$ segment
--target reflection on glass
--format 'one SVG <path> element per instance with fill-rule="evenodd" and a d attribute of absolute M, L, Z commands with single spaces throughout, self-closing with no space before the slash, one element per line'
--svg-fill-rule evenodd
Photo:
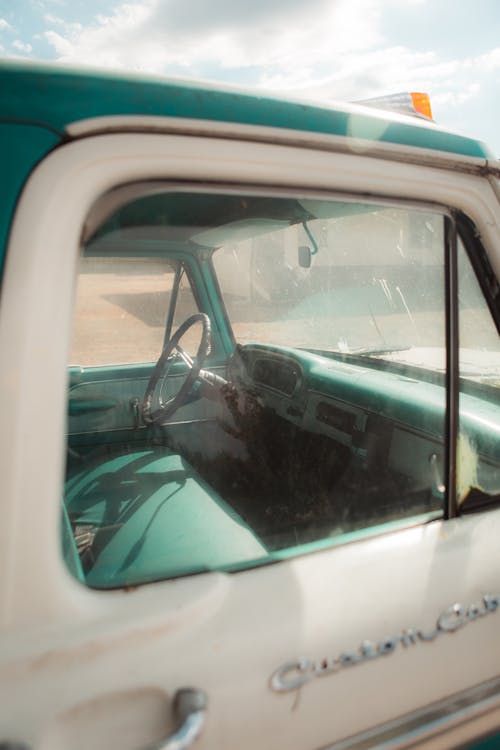
<path fill-rule="evenodd" d="M 459 242 L 458 255 L 459 298 L 459 359 L 460 393 L 459 409 L 460 419 L 457 449 L 457 480 L 458 502 L 462 504 L 462 509 L 477 507 L 478 503 L 490 504 L 500 490 L 500 468 L 497 463 L 500 452 L 500 339 L 482 292 L 463 245 Z"/>
<path fill-rule="evenodd" d="M 445 443 L 445 387 L 444 216 L 425 210 L 348 201 L 223 192 L 170 191 L 156 185 L 135 185 L 104 199 L 87 225 L 96 229 L 85 245 L 78 282 L 72 360 L 68 405 L 68 439 L 65 508 L 76 546 L 69 564 L 74 573 L 77 553 L 85 583 L 98 588 L 115 587 L 210 570 L 235 570 L 358 539 L 410 523 L 442 516 Z M 206 316 L 210 338 L 200 369 L 193 367 L 198 346 L 185 337 L 169 346 L 174 330 L 198 310 Z"/>

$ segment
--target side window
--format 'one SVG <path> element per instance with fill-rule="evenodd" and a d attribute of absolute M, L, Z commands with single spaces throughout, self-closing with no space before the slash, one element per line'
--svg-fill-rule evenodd
<path fill-rule="evenodd" d="M 459 365 L 460 385 L 459 408 L 459 430 L 457 448 L 457 492 L 459 505 L 471 509 L 488 505 L 492 496 L 500 495 L 500 468 L 498 464 L 498 447 L 500 443 L 500 338 L 471 264 L 463 244 L 460 240 L 458 246 L 459 340 Z"/>
<path fill-rule="evenodd" d="M 346 197 L 325 199 L 306 196 L 172 189 L 169 185 L 137 184 L 114 194 L 89 224 L 94 232 L 86 245 L 79 275 L 69 384 L 65 530 L 71 529 L 78 558 L 65 536 L 67 564 L 92 588 L 118 587 L 211 570 L 235 571 L 443 516 L 447 468 L 446 236 L 447 215 L 429 207 L 360 202 Z M 459 488 L 482 487 L 498 492 L 500 469 L 495 447 L 498 443 L 498 362 L 498 338 L 462 246 L 460 262 L 460 383 Z M 476 370 L 469 372 L 469 348 Z"/>

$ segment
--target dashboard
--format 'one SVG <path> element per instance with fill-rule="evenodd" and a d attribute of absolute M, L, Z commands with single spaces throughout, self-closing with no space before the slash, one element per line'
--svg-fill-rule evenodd
<path fill-rule="evenodd" d="M 362 365 L 305 351 L 257 344 L 241 347 L 239 375 L 265 407 L 303 432 L 324 437 L 348 449 L 354 464 L 362 472 L 379 472 L 382 466 L 397 476 L 411 490 L 418 492 L 426 486 L 438 499 L 443 495 L 444 465 L 444 444 L 446 405 L 444 384 L 414 377 L 397 370 L 387 371 L 376 360 Z"/>

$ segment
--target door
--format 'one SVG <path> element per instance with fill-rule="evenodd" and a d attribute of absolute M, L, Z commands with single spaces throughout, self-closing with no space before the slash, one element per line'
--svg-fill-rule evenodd
<path fill-rule="evenodd" d="M 401 744 L 422 740 L 453 745 L 498 725 L 500 511 L 493 508 L 499 491 L 498 328 L 480 274 L 493 272 L 469 222 L 450 209 L 458 189 L 476 224 L 499 207 L 485 182 L 469 175 L 282 146 L 243 143 L 159 135 L 113 135 L 71 143 L 52 155 L 33 175 L 18 208 L 4 280 L 0 334 L 2 358 L 2 561 L 0 579 L 3 618 L 2 687 L 10 698 L 1 705 L 2 738 L 38 748 L 147 747 L 176 731 L 174 700 L 178 689 L 193 688 L 208 698 L 199 747 L 345 747 L 394 739 Z M 170 401 L 196 360 L 197 342 L 177 341 L 152 390 L 154 409 L 144 416 L 144 399 L 156 362 L 175 328 L 177 312 L 206 316 L 212 336 L 201 374 L 168 414 Z M 168 292 L 180 267 L 189 281 L 191 307 L 183 312 Z M 269 295 L 254 291 L 256 251 Z M 154 326 L 147 323 L 157 299 L 168 295 Z M 332 520 L 330 498 L 342 497 L 341 513 Z M 74 362 L 75 347 L 100 359 Z M 451 519 L 459 502 L 475 511 Z M 113 212 L 98 210 L 113 190 Z M 458 352 L 457 326 L 466 345 Z M 246 283 L 233 282 L 247 268 Z"/>

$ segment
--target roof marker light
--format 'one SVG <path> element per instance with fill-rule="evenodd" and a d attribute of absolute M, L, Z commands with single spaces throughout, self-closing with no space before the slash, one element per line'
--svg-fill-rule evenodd
<path fill-rule="evenodd" d="M 419 113 L 425 117 L 432 120 L 433 118 L 429 94 L 425 93 L 419 92 L 410 92 L 410 94 L 413 104 L 416 113 Z"/>
<path fill-rule="evenodd" d="M 362 100 L 357 100 L 357 103 L 372 107 L 431 120 L 433 119 L 429 94 L 421 92 L 402 92 L 399 93 Z"/>

